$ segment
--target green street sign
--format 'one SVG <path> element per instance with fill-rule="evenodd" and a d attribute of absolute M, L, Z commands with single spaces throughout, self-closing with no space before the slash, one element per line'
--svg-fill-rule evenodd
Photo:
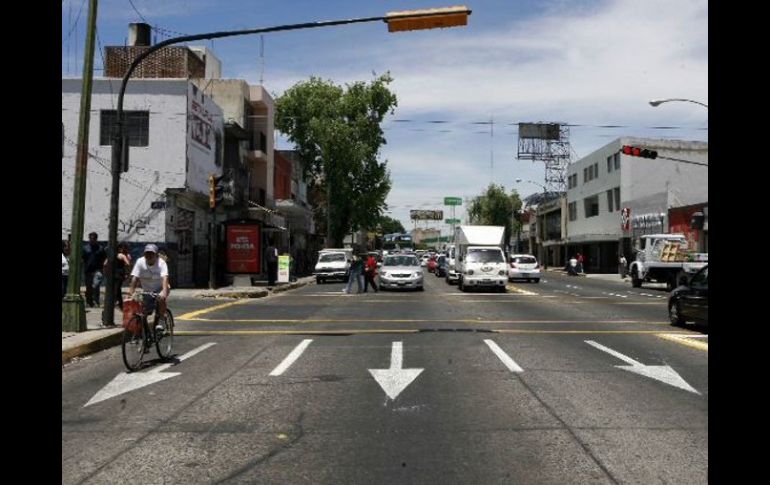
<path fill-rule="evenodd" d="M 462 201 L 461 198 L 457 197 L 445 197 L 444 200 L 444 205 L 451 206 L 455 206 L 462 205 Z"/>
<path fill-rule="evenodd" d="M 445 222 L 447 224 L 459 224 L 461 223 L 460 219 L 453 219 L 449 218 L 451 219 L 446 219 Z"/>

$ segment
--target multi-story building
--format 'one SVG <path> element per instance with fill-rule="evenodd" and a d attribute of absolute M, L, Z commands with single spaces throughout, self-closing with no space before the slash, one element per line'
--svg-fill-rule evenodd
<path fill-rule="evenodd" d="M 630 260 L 640 237 L 646 234 L 666 232 L 669 228 L 668 213 L 669 209 L 708 201 L 708 144 L 704 142 L 675 140 L 621 137 L 570 165 L 568 170 L 566 258 L 578 253 L 584 254 L 586 270 L 590 272 L 616 272 L 619 254 L 624 254 Z M 621 154 L 621 148 L 624 144 L 657 150 L 657 159 L 634 157 Z M 684 163 L 676 160 L 692 161 L 700 164 Z"/>

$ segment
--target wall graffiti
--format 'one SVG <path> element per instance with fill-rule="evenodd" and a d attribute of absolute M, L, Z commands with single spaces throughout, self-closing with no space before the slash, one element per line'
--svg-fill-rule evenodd
<path fill-rule="evenodd" d="M 128 235 L 134 233 L 141 236 L 145 235 L 145 231 L 150 221 L 150 217 L 143 217 L 145 218 L 131 219 L 127 220 L 129 221 L 119 220 L 118 231 L 120 233 L 124 233 Z"/>

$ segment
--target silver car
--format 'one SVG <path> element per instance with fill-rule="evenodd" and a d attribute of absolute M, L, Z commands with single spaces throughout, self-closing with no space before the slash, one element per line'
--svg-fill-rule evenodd
<path fill-rule="evenodd" d="M 508 275 L 509 281 L 513 281 L 515 279 L 523 279 L 527 281 L 534 281 L 535 283 L 539 283 L 541 275 L 539 264 L 535 256 L 527 254 L 514 254 L 509 256 L 509 266 Z"/>
<path fill-rule="evenodd" d="M 386 289 L 401 288 L 411 288 L 424 291 L 423 280 L 423 271 L 418 258 L 412 255 L 389 255 L 384 258 L 379 277 L 380 284 L 380 288 Z"/>

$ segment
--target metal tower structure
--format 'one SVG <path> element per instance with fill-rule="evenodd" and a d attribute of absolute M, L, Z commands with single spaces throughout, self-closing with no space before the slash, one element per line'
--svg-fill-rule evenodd
<path fill-rule="evenodd" d="M 572 152 L 569 139 L 570 135 L 568 124 L 559 122 L 555 123 L 519 123 L 517 159 L 544 162 L 545 166 L 545 175 L 544 184 L 548 192 L 564 193 L 567 188 L 567 170 L 570 163 Z"/>

